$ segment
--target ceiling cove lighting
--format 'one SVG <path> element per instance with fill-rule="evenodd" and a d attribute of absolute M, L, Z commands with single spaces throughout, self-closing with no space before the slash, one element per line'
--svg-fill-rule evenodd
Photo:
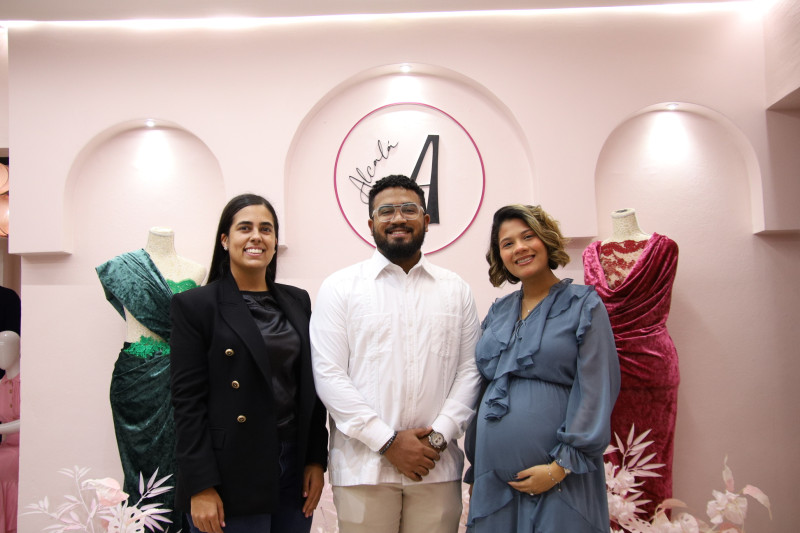
<path fill-rule="evenodd" d="M 181 19 L 152 19 L 73 21 L 0 21 L 0 27 L 31 28 L 45 26 L 111 28 L 125 28 L 137 30 L 161 30 L 202 28 L 226 30 L 248 29 L 266 26 L 343 21 L 362 21 L 401 20 L 448 18 L 493 17 L 491 18 L 536 16 L 585 15 L 598 12 L 686 14 L 717 11 L 740 12 L 745 14 L 762 13 L 771 0 L 741 0 L 743 1 L 649 5 L 617 6 L 507 10 L 398 13 L 281 16 L 271 17 L 216 17 Z"/>

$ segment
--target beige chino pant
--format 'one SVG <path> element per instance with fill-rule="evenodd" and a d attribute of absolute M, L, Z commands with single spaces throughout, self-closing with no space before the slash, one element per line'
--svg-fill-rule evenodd
<path fill-rule="evenodd" d="M 439 483 L 397 484 L 338 486 L 333 486 L 333 497 L 337 512 L 340 533 L 457 533 L 462 510 L 461 481 Z"/>

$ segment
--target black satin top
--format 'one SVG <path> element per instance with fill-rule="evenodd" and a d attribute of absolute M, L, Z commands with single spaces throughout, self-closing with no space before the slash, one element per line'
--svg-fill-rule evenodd
<path fill-rule="evenodd" d="M 282 440 L 291 440 L 296 430 L 296 417 L 301 341 L 299 335 L 268 291 L 258 292 L 242 291 L 243 297 L 261 333 L 268 350 L 272 379 L 272 385 L 278 432 Z"/>

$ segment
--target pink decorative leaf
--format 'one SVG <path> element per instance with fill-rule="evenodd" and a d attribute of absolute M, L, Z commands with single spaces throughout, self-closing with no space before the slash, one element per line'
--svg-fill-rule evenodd
<path fill-rule="evenodd" d="M 762 491 L 756 487 L 751 485 L 746 485 L 742 491 L 743 494 L 751 496 L 755 499 L 765 507 L 766 507 L 769 513 L 770 519 L 772 519 L 771 508 L 768 496 Z"/>
<path fill-rule="evenodd" d="M 647 471 L 639 471 L 641 472 L 637 472 L 637 477 L 662 477 L 659 473 Z"/>
<path fill-rule="evenodd" d="M 161 494 L 168 492 L 174 488 L 171 486 L 164 486 L 166 487 L 153 488 L 148 491 L 148 496 L 150 497 L 154 497 Z"/>
<path fill-rule="evenodd" d="M 643 439 L 647 437 L 651 431 L 651 429 L 648 429 L 637 437 L 633 442 L 634 446 L 640 443 Z M 632 427 L 632 432 L 633 430 L 633 425 Z"/>
<path fill-rule="evenodd" d="M 142 512 L 147 511 L 151 509 L 156 508 L 160 506 L 160 503 L 152 503 L 150 504 L 146 504 L 139 507 Z"/>
<path fill-rule="evenodd" d="M 637 464 L 641 466 L 641 465 L 645 465 L 656 456 L 655 452 L 641 459 L 637 459 Z"/>
<path fill-rule="evenodd" d="M 657 463 L 653 463 L 644 465 L 638 467 L 639 470 L 651 470 L 661 468 L 665 466 L 665 464 Z"/>
<path fill-rule="evenodd" d="M 634 444 L 630 451 L 635 452 L 642 450 L 651 445 L 654 441 L 647 441 L 638 444 Z"/>
<path fill-rule="evenodd" d="M 152 488 L 152 487 L 156 480 L 156 477 L 158 473 L 158 469 L 157 467 L 155 471 L 152 475 L 149 480 L 147 484 L 148 489 Z"/>
<path fill-rule="evenodd" d="M 681 500 L 673 498 L 669 498 L 664 500 L 659 506 L 664 509 L 672 509 L 678 507 L 686 508 L 686 504 Z"/>
<path fill-rule="evenodd" d="M 635 426 L 633 423 L 632 425 L 627 438 L 627 444 L 626 449 L 629 449 L 632 445 L 635 433 Z"/>
<path fill-rule="evenodd" d="M 152 485 L 152 488 L 156 488 L 162 485 L 171 477 L 173 477 L 171 473 L 155 482 L 156 483 Z"/>
<path fill-rule="evenodd" d="M 631 454 L 633 456 L 627 461 L 627 466 L 629 470 L 635 468 L 635 467 L 641 456 L 643 452 L 640 452 L 636 454 Z M 630 453 L 630 449 L 629 452 Z"/>
<path fill-rule="evenodd" d="M 734 480 L 733 475 L 731 470 L 727 464 L 727 454 L 724 459 L 724 466 L 722 474 L 724 482 L 725 482 L 726 488 L 729 492 L 734 492 Z"/>

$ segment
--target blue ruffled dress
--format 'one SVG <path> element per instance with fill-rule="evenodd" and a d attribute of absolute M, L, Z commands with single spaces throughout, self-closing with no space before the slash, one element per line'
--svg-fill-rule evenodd
<path fill-rule="evenodd" d="M 523 532 L 548 533 L 608 533 L 609 525 L 603 454 L 610 440 L 610 417 L 619 389 L 620 380 L 619 365 L 609 318 L 600 298 L 591 286 L 570 285 L 572 280 L 566 279 L 552 286 L 548 296 L 523 320 L 519 320 L 522 292 L 518 291 L 496 300 L 482 324 L 483 333 L 476 349 L 477 366 L 488 383 L 474 423 L 474 440 L 467 438 L 467 454 L 473 466 L 467 474 L 467 482 L 474 480 L 468 524 L 471 533 Z M 516 491 L 507 484 L 520 470 L 554 461 L 573 472 L 559 485 L 539 496 Z"/>

